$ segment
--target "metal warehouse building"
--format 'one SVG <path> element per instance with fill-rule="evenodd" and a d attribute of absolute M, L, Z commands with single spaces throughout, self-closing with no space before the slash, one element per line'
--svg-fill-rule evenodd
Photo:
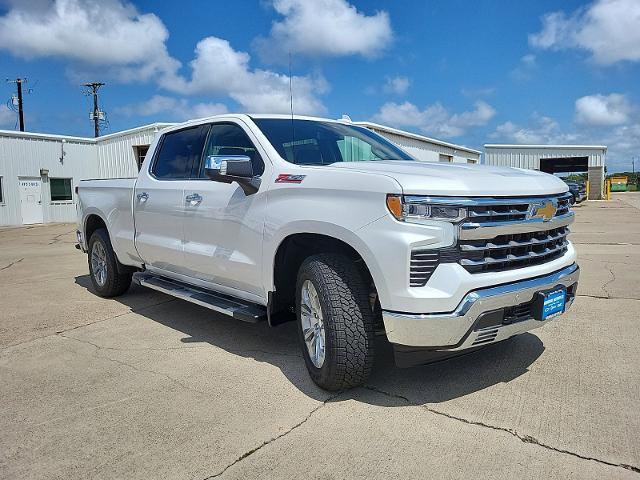
<path fill-rule="evenodd" d="M 400 130 L 369 122 L 352 122 L 353 124 L 365 127 L 378 133 L 402 148 L 419 160 L 424 161 L 435 162 L 468 163 L 473 164 L 480 163 L 480 157 L 482 152 L 462 146 L 457 145 L 420 135 Z"/>
<path fill-rule="evenodd" d="M 104 136 L 98 139 L 11 131 L 0 131 L 0 225 L 32 224 L 54 222 L 74 222 L 76 217 L 75 198 L 75 187 L 81 179 L 129 177 L 137 175 L 139 162 L 144 156 L 156 132 L 168 124 L 158 123 Z"/>
<path fill-rule="evenodd" d="M 519 145 L 497 144 L 485 144 L 485 163 L 489 165 L 507 166 L 539 170 L 548 173 L 588 173 L 589 189 L 589 199 L 601 199 L 603 193 L 605 166 L 607 147 L 596 145 Z"/>
<path fill-rule="evenodd" d="M 135 177 L 156 132 L 172 123 L 155 123 L 103 136 L 96 139 L 69 136 L 0 130 L 0 225 L 36 224 L 54 222 L 73 222 L 76 218 L 75 188 L 81 179 Z M 465 163 L 479 163 L 481 152 L 441 141 L 367 122 L 352 122 L 379 133 L 406 150 L 420 160 Z"/>

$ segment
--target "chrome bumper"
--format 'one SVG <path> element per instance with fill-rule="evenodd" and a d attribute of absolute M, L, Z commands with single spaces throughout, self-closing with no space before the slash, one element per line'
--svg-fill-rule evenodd
<path fill-rule="evenodd" d="M 572 287 L 573 294 L 567 296 L 565 312 L 571 305 L 579 277 L 579 267 L 574 264 L 554 273 L 531 279 L 474 291 L 467 294 L 453 312 L 421 314 L 395 312 L 383 310 L 383 318 L 388 340 L 394 344 L 418 347 L 427 347 L 437 350 L 462 350 L 489 343 L 497 342 L 546 324 L 550 319 L 542 321 L 530 318 L 512 323 L 505 323 L 482 328 L 477 327 L 478 319 L 485 313 L 516 306 L 532 301 L 534 296 L 538 292 L 559 286 Z"/>

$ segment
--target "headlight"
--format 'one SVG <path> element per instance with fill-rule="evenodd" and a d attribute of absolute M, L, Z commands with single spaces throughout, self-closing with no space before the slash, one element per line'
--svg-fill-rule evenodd
<path fill-rule="evenodd" d="M 467 214 L 466 208 L 454 205 L 447 205 L 440 202 L 434 203 L 430 203 L 428 197 L 417 197 L 413 196 L 408 199 L 400 195 L 390 195 L 387 195 L 386 203 L 390 212 L 397 220 L 418 223 L 422 220 L 431 220 L 446 221 L 454 223 L 458 222 L 466 218 Z"/>

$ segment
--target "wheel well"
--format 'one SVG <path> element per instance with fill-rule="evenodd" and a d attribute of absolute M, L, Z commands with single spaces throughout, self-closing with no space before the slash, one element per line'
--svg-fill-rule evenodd
<path fill-rule="evenodd" d="M 97 229 L 102 228 L 107 229 L 105 223 L 102 218 L 97 215 L 91 215 L 86 219 L 85 226 L 85 241 L 87 245 L 92 235 Z"/>
<path fill-rule="evenodd" d="M 291 235 L 285 238 L 279 246 L 275 256 L 274 267 L 274 277 L 275 291 L 272 298 L 271 307 L 272 312 L 284 311 L 294 305 L 297 274 L 304 260 L 310 256 L 322 253 L 338 253 L 346 256 L 359 266 L 363 274 L 371 284 L 371 295 L 376 294 L 375 287 L 372 277 L 364 260 L 354 248 L 345 242 L 326 235 L 305 233 Z"/>

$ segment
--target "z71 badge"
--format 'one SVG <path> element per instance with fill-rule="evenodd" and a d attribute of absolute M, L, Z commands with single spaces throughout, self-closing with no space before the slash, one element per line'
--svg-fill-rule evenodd
<path fill-rule="evenodd" d="M 299 175 L 283 174 L 279 174 L 275 181 L 275 183 L 291 183 L 300 184 L 306 176 L 307 175 Z"/>

